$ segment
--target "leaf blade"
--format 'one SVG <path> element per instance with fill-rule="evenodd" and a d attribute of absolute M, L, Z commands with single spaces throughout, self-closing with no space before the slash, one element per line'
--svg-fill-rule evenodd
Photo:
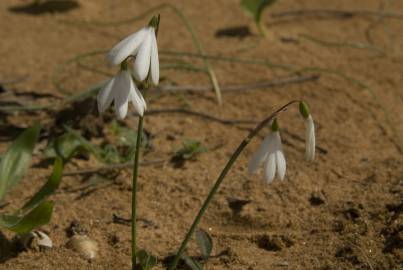
<path fill-rule="evenodd" d="M 0 227 L 7 229 L 20 234 L 26 233 L 32 230 L 37 227 L 47 224 L 50 220 L 53 210 L 53 202 L 49 201 L 42 203 L 35 208 L 33 210 L 22 216 L 10 215 L 0 215 Z"/>
<path fill-rule="evenodd" d="M 7 191 L 18 183 L 26 172 L 30 164 L 32 157 L 32 153 L 34 149 L 35 144 L 38 138 L 41 125 L 37 124 L 32 127 L 26 130 L 20 135 L 17 138 L 8 149 L 2 159 L 0 163 L 0 200 L 2 199 Z"/>
<path fill-rule="evenodd" d="M 156 257 L 150 254 L 147 251 L 143 250 L 139 250 L 136 255 L 139 259 L 141 268 L 143 270 L 149 270 L 153 268 L 156 265 L 157 261 Z"/>
<path fill-rule="evenodd" d="M 196 236 L 196 241 L 204 259 L 208 259 L 209 258 L 212 251 L 213 245 L 212 239 L 209 234 L 205 231 L 201 229 L 198 229 L 195 234 Z"/>
<path fill-rule="evenodd" d="M 51 195 L 53 194 L 55 190 L 59 187 L 62 177 L 64 166 L 62 159 L 59 157 L 57 157 L 54 162 L 53 171 L 49 179 L 42 187 L 39 191 L 35 193 L 33 197 L 22 207 L 21 212 L 27 212 L 36 207 L 40 204 Z"/>

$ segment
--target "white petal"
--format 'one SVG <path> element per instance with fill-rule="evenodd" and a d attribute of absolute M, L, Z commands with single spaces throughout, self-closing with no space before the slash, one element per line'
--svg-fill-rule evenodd
<path fill-rule="evenodd" d="M 131 81 L 131 84 L 129 98 L 133 104 L 137 113 L 141 116 L 143 116 L 145 108 L 144 104 L 144 100 L 141 95 L 141 94 L 137 88 L 133 81 Z"/>
<path fill-rule="evenodd" d="M 267 135 L 257 150 L 252 156 L 248 164 L 248 170 L 249 174 L 251 174 L 256 173 L 260 165 L 264 160 L 267 155 L 268 149 L 272 139 L 271 138 L 270 134 L 268 137 Z"/>
<path fill-rule="evenodd" d="M 265 176 L 266 180 L 269 185 L 273 180 L 275 176 L 276 170 L 276 158 L 275 153 L 269 153 L 265 162 L 265 168 L 264 166 Z"/>
<path fill-rule="evenodd" d="M 148 73 L 150 67 L 151 47 L 151 29 L 149 29 L 147 34 L 142 43 L 137 54 L 136 59 L 134 63 L 134 74 L 137 80 L 143 81 L 146 77 Z"/>
<path fill-rule="evenodd" d="M 144 40 L 148 32 L 149 32 L 148 27 L 145 27 L 127 37 L 121 41 L 111 49 L 107 55 L 107 59 L 110 63 L 114 65 L 118 65 L 124 61 L 128 56 L 134 53 L 139 46 Z"/>
<path fill-rule="evenodd" d="M 137 93 L 140 97 L 142 101 L 144 109 L 144 111 L 147 109 L 147 105 L 143 96 L 140 91 L 136 88 L 136 91 Z"/>
<path fill-rule="evenodd" d="M 113 88 L 114 94 L 114 99 L 115 111 L 118 118 L 119 119 L 124 119 L 127 114 L 129 97 L 130 89 L 131 85 L 130 84 L 132 80 L 131 77 L 130 73 L 127 71 L 122 71 L 116 76 L 116 81 Z"/>
<path fill-rule="evenodd" d="M 273 132 L 273 149 L 268 150 L 273 152 L 275 155 L 277 171 L 279 177 L 282 181 L 284 179 L 286 170 L 286 163 L 285 158 L 283 153 L 283 149 L 281 139 L 280 133 L 280 131 Z"/>
<path fill-rule="evenodd" d="M 159 67 L 158 48 L 154 28 L 152 28 L 151 39 L 151 77 L 154 84 L 154 85 L 158 85 L 159 81 Z"/>
<path fill-rule="evenodd" d="M 280 150 L 282 150 L 282 146 L 281 137 L 279 131 L 277 131 L 272 133 L 273 147 L 273 151 Z"/>
<path fill-rule="evenodd" d="M 97 100 L 98 108 L 99 113 L 103 113 L 111 104 L 113 100 L 113 95 L 111 92 L 113 84 L 114 84 L 115 78 L 112 78 L 101 88 L 97 96 Z"/>
<path fill-rule="evenodd" d="M 309 117 L 305 120 L 306 136 L 306 152 L 305 154 L 306 160 L 311 161 L 315 160 L 314 159 L 315 153 L 315 129 L 313 120 L 310 114 Z"/>
<path fill-rule="evenodd" d="M 277 172 L 280 179 L 283 180 L 285 176 L 286 170 L 286 162 L 283 151 L 279 150 L 275 153 L 276 158 Z"/>

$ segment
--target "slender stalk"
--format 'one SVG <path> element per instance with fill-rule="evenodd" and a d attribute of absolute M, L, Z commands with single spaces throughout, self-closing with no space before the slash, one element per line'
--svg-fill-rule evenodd
<path fill-rule="evenodd" d="M 176 269 L 178 263 L 186 247 L 194 232 L 213 197 L 229 171 L 241 153 L 244 149 L 249 143 L 258 133 L 262 129 L 270 122 L 280 113 L 285 110 L 291 105 L 297 102 L 301 102 L 298 100 L 293 100 L 283 106 L 261 122 L 257 125 L 241 143 L 232 155 L 213 186 L 203 204 L 194 220 L 181 245 L 174 259 L 170 265 L 168 269 L 172 270 Z"/>
<path fill-rule="evenodd" d="M 262 36 L 262 37 L 266 38 L 268 37 L 268 33 L 267 29 L 263 20 L 260 20 L 256 23 L 260 33 Z"/>
<path fill-rule="evenodd" d="M 204 55 L 206 54 L 202 44 L 197 35 L 186 16 L 174 5 L 170 4 L 165 4 L 165 5 L 173 10 L 183 22 L 188 31 L 191 35 L 193 41 L 196 46 L 198 51 L 199 51 L 199 54 Z M 213 69 L 208 59 L 207 58 L 203 58 L 204 63 L 211 82 L 216 95 L 217 100 L 219 105 L 222 105 L 222 98 L 220 86 L 219 86 L 217 78 Z"/>
<path fill-rule="evenodd" d="M 137 132 L 137 136 L 135 153 L 133 170 L 132 187 L 132 215 L 131 222 L 132 244 L 132 270 L 135 270 L 136 264 L 136 205 L 136 198 L 137 184 L 138 170 L 139 160 L 139 156 L 141 145 L 141 141 L 143 125 L 143 116 L 140 116 L 139 119 Z"/>

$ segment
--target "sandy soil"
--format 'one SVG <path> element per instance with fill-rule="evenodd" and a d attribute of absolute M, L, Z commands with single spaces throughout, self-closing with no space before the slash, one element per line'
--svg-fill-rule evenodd
<path fill-rule="evenodd" d="M 294 76 L 297 69 L 301 76 L 320 75 L 316 80 L 279 87 L 223 93 L 224 105 L 218 107 L 212 91 L 146 94 L 150 110 L 185 108 L 223 119 L 260 120 L 291 99 L 300 98 L 309 101 L 317 127 L 318 155 L 313 165 L 304 161 L 303 123 L 295 107 L 280 117 L 287 160 L 287 175 L 285 180 L 266 185 L 261 174 L 249 176 L 246 169 L 248 159 L 258 145 L 266 130 L 243 153 L 228 176 L 202 222 L 201 228 L 208 230 L 214 241 L 213 257 L 207 264 L 208 269 L 400 269 L 402 258 L 402 151 L 400 138 L 403 133 L 403 61 L 402 16 L 393 18 L 376 13 L 353 16 L 295 16 L 277 17 L 272 15 L 292 10 L 321 9 L 357 11 L 370 10 L 403 13 L 403 2 L 366 0 L 349 1 L 283 0 L 272 7 L 264 16 L 270 33 L 268 39 L 261 39 L 235 0 L 209 0 L 200 1 L 178 0 L 168 2 L 179 8 L 189 19 L 208 54 L 271 62 L 285 67 L 212 60 L 212 65 L 222 86 L 265 82 Z M 48 135 L 61 131 L 63 123 L 82 130 L 91 141 L 98 144 L 106 141 L 112 113 L 102 117 L 96 114 L 94 101 L 81 105 L 63 105 L 61 99 L 84 90 L 105 80 L 115 69 L 106 66 L 102 53 L 70 64 L 65 61 L 87 52 L 107 50 L 123 37 L 147 23 L 150 16 L 126 24 L 102 25 L 87 22 L 114 22 L 134 17 L 165 1 L 93 0 L 80 0 L 78 7 L 60 13 L 26 8 L 28 1 L 2 0 L 0 4 L 0 82 L 2 86 L 1 107 L 10 100 L 26 104 L 54 104 L 51 110 L 0 114 L 0 148 L 4 150 L 19 131 L 39 119 L 45 128 L 41 145 L 46 146 Z M 169 113 L 155 113 L 145 118 L 145 128 L 150 136 L 150 147 L 142 154 L 145 160 L 167 160 L 162 163 L 141 167 L 139 183 L 138 246 L 156 255 L 160 261 L 157 269 L 163 269 L 163 260 L 177 249 L 195 214 L 226 161 L 254 124 L 226 124 L 187 114 Z M 108 180 L 94 186 L 87 183 L 98 174 L 65 176 L 58 193 L 53 196 L 56 205 L 52 220 L 44 229 L 56 243 L 54 248 L 45 252 L 28 251 L 16 253 L 8 241 L 14 236 L 5 231 L 0 246 L 0 269 L 130 269 L 130 229 L 128 225 L 114 222 L 113 215 L 130 218 L 130 169 L 101 174 Z M 158 39 L 162 66 L 162 85 L 210 85 L 206 74 L 168 68 L 177 57 L 167 51 L 197 52 L 190 35 L 177 15 L 169 7 L 158 11 L 161 15 L 161 27 Z M 13 209 L 19 205 L 43 183 L 52 168 L 43 162 L 38 150 L 32 169 L 23 181 L 5 200 L 12 204 L 1 211 Z M 68 239 L 66 231 L 75 219 L 100 246 L 100 256 L 92 261 L 87 261 L 65 246 Z M 210 150 L 178 167 L 168 161 L 185 137 L 201 141 Z M 92 157 L 85 159 L 77 157 L 68 164 L 66 171 L 77 171 L 102 165 Z M 228 200 L 250 200 L 239 213 L 233 213 Z M 130 127 L 136 127 L 136 117 L 130 116 L 123 123 Z M 202 67 L 200 58 L 179 58 Z M 191 255 L 199 255 L 193 242 L 186 252 Z M 97 68 L 107 74 L 91 71 L 85 67 Z M 58 81 L 64 92 L 57 89 L 54 81 Z M 79 116 L 67 112 L 72 108 Z"/>

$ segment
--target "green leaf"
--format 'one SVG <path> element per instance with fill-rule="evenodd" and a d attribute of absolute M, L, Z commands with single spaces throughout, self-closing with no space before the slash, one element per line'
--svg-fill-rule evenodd
<path fill-rule="evenodd" d="M 149 270 L 153 268 L 156 265 L 157 261 L 156 257 L 153 256 L 147 253 L 147 251 L 143 250 L 139 250 L 136 255 L 139 259 L 142 270 Z"/>
<path fill-rule="evenodd" d="M 136 144 L 137 136 L 137 132 L 134 130 L 126 127 L 121 124 L 117 121 L 113 121 L 110 126 L 113 133 L 113 134 L 117 136 L 117 144 L 122 145 L 131 146 Z"/>
<path fill-rule="evenodd" d="M 58 157 L 55 160 L 53 168 L 53 171 L 49 179 L 35 195 L 24 205 L 20 211 L 23 212 L 21 213 L 27 212 L 36 207 L 40 204 L 51 195 L 54 193 L 54 192 L 58 187 L 61 181 L 62 177 L 63 169 L 64 167 L 62 159 Z"/>
<path fill-rule="evenodd" d="M 52 214 L 53 208 L 53 202 L 49 201 L 42 203 L 32 210 L 24 215 L 0 215 L 0 228 L 4 228 L 20 234 L 27 233 L 37 227 L 47 224 L 50 220 Z"/>
<path fill-rule="evenodd" d="M 57 156 L 62 157 L 63 161 L 67 161 L 71 159 L 82 147 L 80 140 L 74 135 L 70 133 L 66 133 L 56 138 L 49 146 L 49 147 L 45 149 L 45 156 L 48 158 L 56 158 Z"/>
<path fill-rule="evenodd" d="M 186 160 L 195 158 L 198 154 L 206 152 L 208 149 L 204 146 L 198 141 L 190 139 L 185 139 L 182 144 L 182 148 L 177 151 L 176 150 L 175 156 Z"/>
<path fill-rule="evenodd" d="M 275 3 L 278 0 L 241 0 L 241 7 L 248 13 L 252 16 L 256 23 L 260 23 L 261 16 L 265 8 Z"/>
<path fill-rule="evenodd" d="M 197 261 L 190 257 L 186 255 L 182 255 L 181 257 L 184 261 L 186 264 L 187 265 L 193 270 L 203 270 L 203 265 Z"/>
<path fill-rule="evenodd" d="M 76 131 L 68 127 L 65 127 L 69 134 L 78 140 L 80 146 L 84 151 L 88 152 L 93 155 L 100 161 L 104 163 L 112 163 L 116 164 L 117 163 L 121 163 L 126 161 L 126 156 L 122 157 L 119 152 L 115 145 L 111 144 L 106 144 L 101 147 L 93 144 Z"/>
<path fill-rule="evenodd" d="M 118 151 L 117 152 L 119 160 L 118 162 L 125 162 L 133 160 L 135 154 L 137 139 L 137 131 L 122 125 L 117 121 L 113 121 L 111 124 L 111 129 L 113 133 L 116 137 L 116 141 L 115 144 L 120 148 L 128 148 L 126 153 L 123 154 Z M 146 147 L 148 143 L 148 137 L 147 135 L 143 130 L 141 144 L 142 148 Z"/>
<path fill-rule="evenodd" d="M 198 229 L 195 234 L 196 236 L 196 241 L 201 252 L 202 256 L 204 259 L 208 259 L 209 258 L 212 251 L 213 245 L 212 239 L 209 234 L 205 231 L 201 229 Z"/>
<path fill-rule="evenodd" d="M 7 151 L 3 157 L 0 164 L 0 200 L 4 197 L 5 193 L 12 187 L 18 183 L 26 172 L 30 164 L 32 157 L 32 153 L 39 134 L 40 129 L 40 125 L 38 124 L 33 127 L 26 130 L 16 139 Z"/>

